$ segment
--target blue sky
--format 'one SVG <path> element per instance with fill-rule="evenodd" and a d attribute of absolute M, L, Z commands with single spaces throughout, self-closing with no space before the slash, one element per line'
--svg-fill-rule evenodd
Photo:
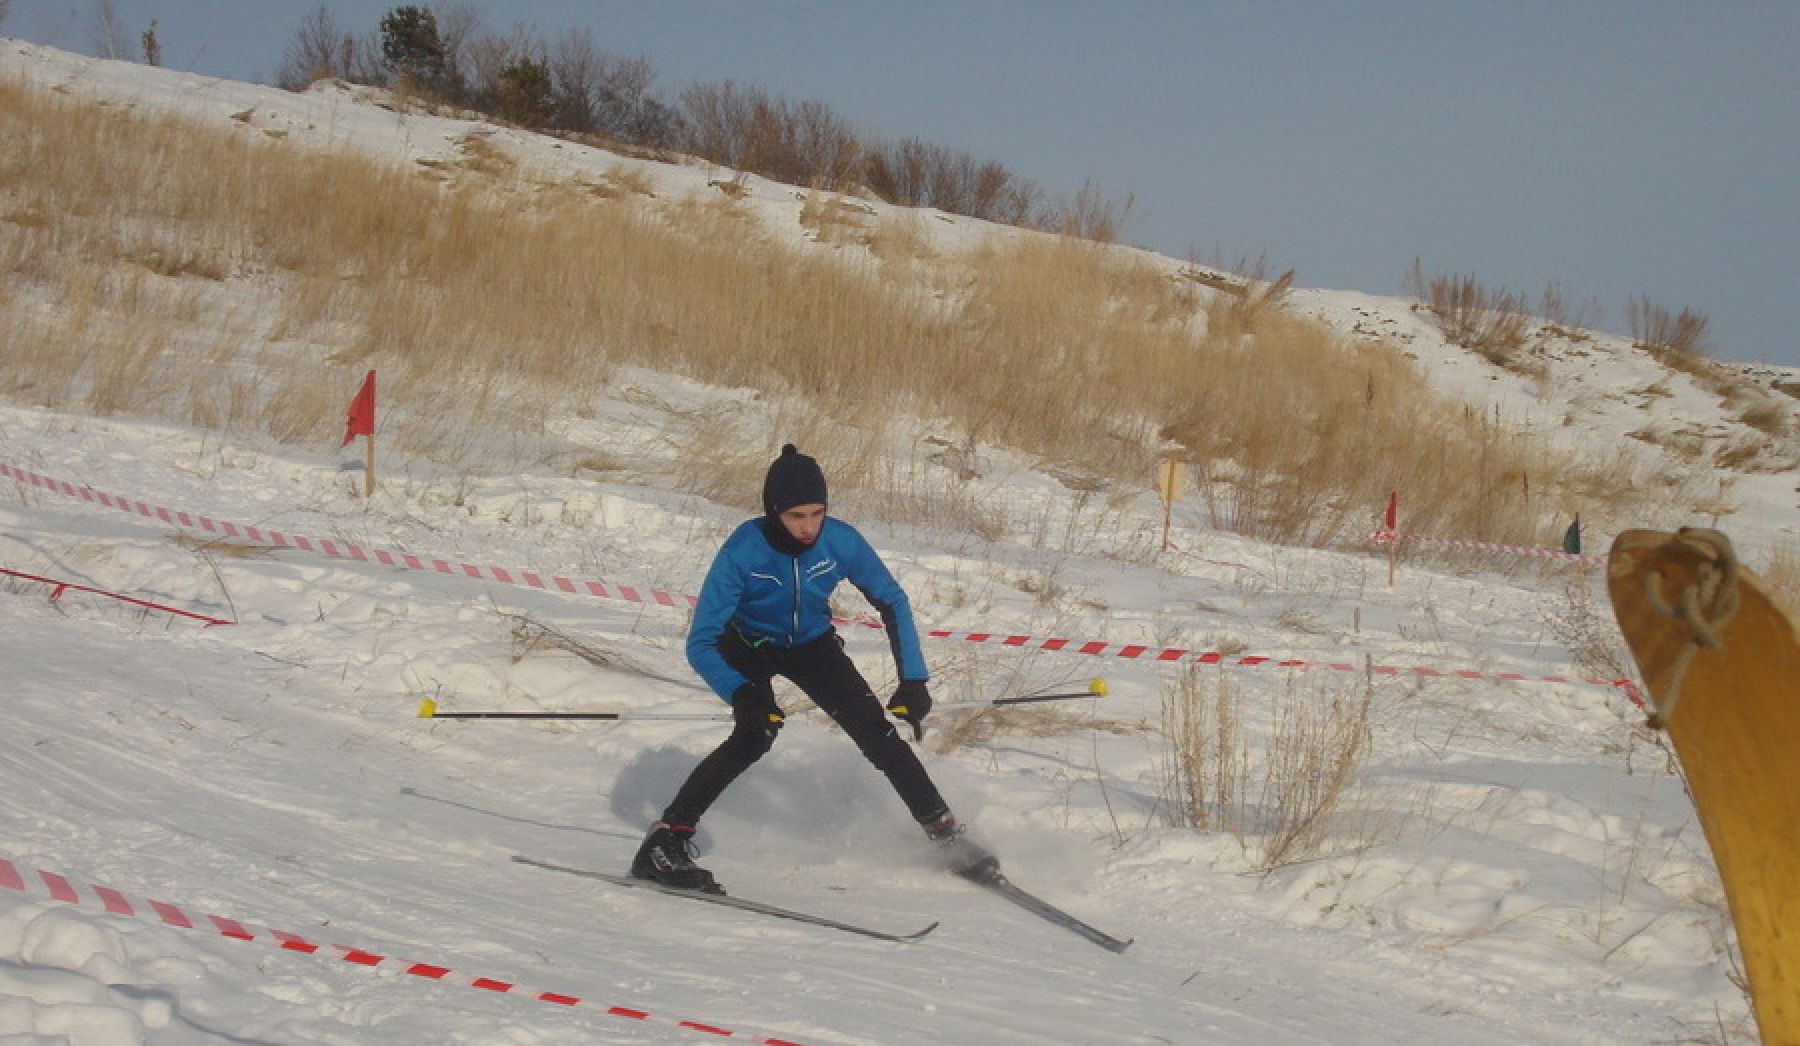
<path fill-rule="evenodd" d="M 790 100 L 820 99 L 873 138 L 915 136 L 999 161 L 1063 197 L 1090 181 L 1111 199 L 1135 199 L 1125 239 L 1171 255 L 1226 260 L 1262 257 L 1308 286 L 1399 294 L 1414 257 L 1431 273 L 1473 273 L 1484 285 L 1536 296 L 1554 282 L 1573 306 L 1593 301 L 1608 329 L 1624 330 L 1625 303 L 1634 296 L 1706 313 L 1720 358 L 1800 364 L 1800 14 L 1800 3 L 1585 0 L 1142 3 L 1004 2 L 609 2 L 605 0 L 474 1 L 492 31 L 530 24 L 546 37 L 584 26 L 607 51 L 649 59 L 665 98 L 696 80 L 754 83 Z M 270 81 L 311 0 L 114 0 L 128 42 L 156 18 L 166 66 L 240 79 Z M 15 0 L 1 33 L 92 54 L 95 0 Z M 342 26 L 370 32 L 394 0 L 325 0 Z"/>

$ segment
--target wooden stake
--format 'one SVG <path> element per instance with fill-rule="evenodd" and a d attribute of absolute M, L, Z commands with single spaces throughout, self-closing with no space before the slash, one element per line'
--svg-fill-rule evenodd
<path fill-rule="evenodd" d="M 1169 533 L 1172 517 L 1172 503 L 1179 496 L 1180 464 L 1177 456 L 1171 454 L 1164 457 L 1160 464 L 1158 481 L 1159 491 L 1165 509 L 1162 536 L 1162 550 L 1166 551 L 1169 547 Z"/>

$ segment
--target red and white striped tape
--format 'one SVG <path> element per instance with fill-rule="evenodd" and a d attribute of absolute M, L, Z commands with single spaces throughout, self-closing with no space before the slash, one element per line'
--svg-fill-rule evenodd
<path fill-rule="evenodd" d="M 421 979 L 521 997 L 557 1006 L 593 1008 L 610 1016 L 642 1023 L 658 1023 L 717 1037 L 739 1038 L 766 1046 L 801 1046 L 796 1040 L 741 1033 L 711 1022 L 660 1016 L 640 1008 L 600 1002 L 573 995 L 528 987 L 513 981 L 461 973 L 443 964 L 406 960 L 344 945 L 320 944 L 299 935 L 209 914 L 196 915 L 165 901 L 136 899 L 109 887 L 89 884 L 84 891 L 63 874 L 23 868 L 0 854 L 0 887 L 61 903 L 99 908 L 108 914 L 216 935 L 234 940 L 263 943 L 280 950 L 329 959 L 365 968 L 394 970 Z"/>
<path fill-rule="evenodd" d="M 654 588 L 580 580 L 528 571 L 458 562 L 379 549 L 367 549 L 350 542 L 311 538 L 254 526 L 213 519 L 207 516 L 153 505 L 80 486 L 0 463 L 0 473 L 29 485 L 184 528 L 285 548 L 293 548 L 329 557 L 479 580 L 487 580 L 541 590 L 689 609 L 695 605 L 695 598 Z"/>
<path fill-rule="evenodd" d="M 1001 646 L 1082 654 L 1092 656 L 1169 663 L 1211 664 L 1226 667 L 1264 667 L 1358 672 L 1366 670 L 1376 675 L 1518 682 L 1534 682 L 1593 685 L 1621 691 L 1635 704 L 1643 707 L 1643 699 L 1634 681 L 1552 675 L 1535 675 L 1507 672 L 1485 673 L 1469 669 L 1441 669 L 1423 666 L 1358 665 L 1353 663 L 1295 659 L 1284 659 L 1255 655 L 1229 655 L 1217 652 L 1123 644 L 977 632 L 935 630 L 924 634 L 932 638 L 994 644 Z"/>
<path fill-rule="evenodd" d="M 1551 548 L 1510 546 L 1470 540 L 1394 533 L 1386 530 L 1377 530 L 1368 537 L 1367 543 L 1374 545 L 1405 542 L 1444 545 L 1542 558 L 1568 560 L 1596 566 L 1604 565 L 1610 560 L 1607 554 L 1579 554 Z M 1764 580 L 1765 587 L 1779 591 L 1800 591 L 1792 585 Z"/>
<path fill-rule="evenodd" d="M 41 488 L 179 526 L 342 558 L 552 591 L 691 609 L 698 599 L 653 588 L 587 581 L 468 564 L 362 548 L 353 544 L 288 535 L 117 497 L 0 463 L 0 473 Z M 930 638 L 994 643 L 1004 646 L 1158 662 L 1190 661 L 1234 667 L 1327 668 L 1346 671 L 1360 670 L 1358 666 L 1250 655 L 1234 656 L 1181 649 L 980 632 L 933 630 L 922 634 Z M 1630 680 L 1601 680 L 1550 675 L 1536 676 L 1517 673 L 1480 673 L 1472 670 L 1379 666 L 1372 670 L 1380 674 L 1513 682 L 1542 682 L 1597 685 L 1624 691 L 1636 704 L 1643 702 Z M 879 620 L 866 615 L 851 619 L 833 619 L 839 624 L 855 624 L 877 630 L 884 628 Z"/>
<path fill-rule="evenodd" d="M 1530 546 L 1513 546 L 1473 540 L 1405 534 L 1397 534 L 1391 531 L 1377 530 L 1366 540 L 1370 544 L 1407 543 L 1440 545 L 1540 558 L 1557 559 L 1595 565 L 1604 565 L 1609 558 L 1605 555 L 1593 555 L 1567 552 L 1560 549 Z"/>

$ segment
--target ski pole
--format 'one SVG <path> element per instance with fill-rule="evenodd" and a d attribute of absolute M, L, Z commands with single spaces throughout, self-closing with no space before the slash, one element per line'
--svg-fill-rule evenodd
<path fill-rule="evenodd" d="M 418 717 L 430 719 L 489 719 L 558 720 L 647 721 L 730 721 L 731 714 L 709 713 L 598 712 L 544 711 L 513 711 L 509 710 L 444 712 L 438 710 L 436 702 L 428 698 L 421 702 Z"/>
<path fill-rule="evenodd" d="M 417 717 L 431 719 L 577 720 L 600 721 L 731 721 L 731 713 L 584 712 L 549 710 L 440 711 L 434 699 L 426 698 L 421 701 Z M 989 707 L 1105 696 L 1108 692 L 1104 679 L 1094 678 L 1085 690 L 1077 692 L 1015 696 L 975 701 L 938 703 L 937 708 Z"/>
<path fill-rule="evenodd" d="M 1007 706 L 1021 704 L 1107 696 L 1108 690 L 1105 681 L 1099 677 L 1090 681 L 1086 690 L 1074 692 L 1013 696 L 984 700 L 936 703 L 934 708 L 938 709 Z"/>

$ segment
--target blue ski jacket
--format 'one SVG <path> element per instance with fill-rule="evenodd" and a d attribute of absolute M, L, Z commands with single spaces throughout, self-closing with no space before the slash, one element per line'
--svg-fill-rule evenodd
<path fill-rule="evenodd" d="M 686 642 L 686 657 L 697 673 L 727 703 L 748 678 L 729 665 L 717 647 L 726 629 L 733 628 L 752 646 L 767 642 L 790 648 L 816 640 L 832 629 L 829 597 L 840 581 L 847 580 L 869 600 L 884 621 L 901 680 L 929 679 L 907 595 L 866 539 L 852 526 L 828 515 L 814 544 L 795 556 L 773 548 L 763 531 L 763 519 L 753 518 L 740 525 L 721 546 L 705 577 Z"/>

